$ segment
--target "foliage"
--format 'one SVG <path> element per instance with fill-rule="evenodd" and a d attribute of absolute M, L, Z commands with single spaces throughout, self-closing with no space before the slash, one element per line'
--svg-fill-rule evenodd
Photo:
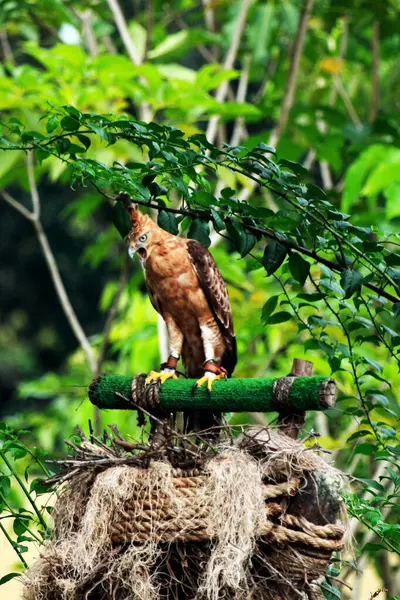
<path fill-rule="evenodd" d="M 0 454 L 3 466 L 0 476 L 0 505 L 1 509 L 0 528 L 9 541 L 15 551 L 22 566 L 27 567 L 24 555 L 28 550 L 27 544 L 34 543 L 41 543 L 49 533 L 47 518 L 53 508 L 48 503 L 48 493 L 49 489 L 40 478 L 32 479 L 32 475 L 39 472 L 42 476 L 49 476 L 50 472 L 45 465 L 45 454 L 42 449 L 29 447 L 22 441 L 29 431 L 14 431 L 4 422 L 0 422 L 0 439 L 1 445 Z M 7 575 L 0 579 L 0 585 L 19 575 L 19 571 Z M 10 520 L 12 524 L 12 534 L 8 533 Z M 18 492 L 23 496 L 24 500 L 21 504 Z M 12 486 L 12 482 L 17 486 L 17 490 Z"/>
<path fill-rule="evenodd" d="M 333 450 L 336 464 L 355 478 L 356 493 L 346 496 L 347 509 L 361 522 L 355 530 L 360 556 L 369 555 L 383 578 L 379 547 L 398 553 L 398 424 L 400 273 L 397 190 L 399 186 L 398 57 L 398 8 L 394 3 L 376 4 L 358 1 L 314 3 L 299 63 L 294 105 L 273 149 L 268 144 L 282 113 L 294 56 L 287 52 L 297 34 L 303 7 L 297 2 L 251 2 L 242 34 L 237 29 L 242 2 L 211 2 L 214 28 L 198 2 L 138 3 L 135 14 L 122 2 L 135 60 L 125 46 L 108 3 L 52 2 L 5 2 L 0 11 L 11 48 L 0 72 L 0 104 L 3 122 L 0 185 L 24 204 L 31 193 L 24 149 L 32 148 L 45 228 L 64 233 L 67 241 L 62 249 L 53 233 L 54 247 L 68 291 L 83 318 L 97 360 L 106 347 L 101 369 L 124 373 L 147 371 L 158 363 L 157 321 L 147 300 L 140 271 L 134 266 L 127 285 L 122 285 L 124 245 L 117 232 L 126 233 L 125 214 L 113 198 L 122 189 L 155 214 L 161 227 L 212 245 L 212 251 L 228 283 L 238 336 L 239 360 L 236 376 L 282 375 L 293 357 L 311 358 L 317 373 L 334 375 L 339 389 L 339 406 L 328 419 L 308 414 L 307 427 L 322 432 L 321 445 Z M 29 399 L 41 409 L 11 416 L 8 421 L 18 428 L 28 426 L 36 445 L 54 454 L 62 451 L 62 440 L 75 424 L 94 417 L 83 390 L 91 376 L 83 350 L 72 339 L 62 352 L 64 315 L 35 329 L 29 340 L 33 353 L 23 344 L 27 319 L 33 328 L 33 309 L 14 301 L 0 333 L 3 346 L 0 367 L 6 374 L 17 364 L 18 395 L 22 403 Z M 331 571 L 322 590 L 327 599 L 349 594 Z M 106 419 L 138 436 L 134 415 L 106 415 Z M 97 284 L 99 307 L 91 303 L 92 323 L 81 306 Z M 35 247 L 19 216 L 8 245 L 24 236 Z M 22 270 L 24 297 L 28 299 L 39 285 L 30 281 Z M 60 357 L 48 368 L 35 360 L 46 351 Z M 235 62 L 226 63 L 234 36 L 240 43 Z M 102 330 L 102 313 L 113 316 L 109 332 Z M 380 75 L 380 98 L 375 102 L 373 78 Z M 45 301 L 43 293 L 40 300 L 51 314 L 58 299 Z M 15 271 L 26 260 L 16 247 Z M 252 421 L 253 415 L 233 415 L 232 420 Z M 24 457 L 16 462 L 16 473 L 22 476 Z M 378 67 L 371 51 L 378 38 Z M 210 134 L 216 118 L 216 136 Z"/>

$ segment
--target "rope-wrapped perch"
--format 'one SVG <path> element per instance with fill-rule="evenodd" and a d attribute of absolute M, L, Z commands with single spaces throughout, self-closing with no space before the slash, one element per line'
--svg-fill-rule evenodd
<path fill-rule="evenodd" d="M 269 412 L 273 411 L 298 413 L 310 410 L 325 410 L 335 406 L 336 398 L 336 385 L 332 379 L 320 376 L 298 377 L 229 379 L 214 382 L 211 396 L 204 388 L 198 388 L 193 395 L 192 390 L 195 380 L 185 378 L 166 381 L 163 385 L 153 384 L 145 386 L 145 374 L 140 374 L 133 378 L 121 375 L 101 375 L 93 380 L 89 388 L 89 398 L 95 406 L 105 409 L 127 409 L 144 408 L 150 411 L 157 408 L 167 412 L 194 410 L 205 410 L 225 412 Z"/>

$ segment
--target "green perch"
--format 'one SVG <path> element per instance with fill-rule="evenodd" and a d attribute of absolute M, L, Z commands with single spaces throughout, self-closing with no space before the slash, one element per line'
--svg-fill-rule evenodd
<path fill-rule="evenodd" d="M 196 389 L 192 394 L 192 390 L 195 380 L 182 378 L 174 380 L 170 379 L 160 386 L 157 398 L 160 408 L 167 412 L 201 410 L 227 412 L 261 412 L 300 413 L 310 410 L 325 410 L 335 406 L 336 398 L 336 385 L 332 379 L 320 376 L 288 376 L 279 378 L 234 378 L 216 381 L 213 385 L 212 394 L 208 395 L 205 387 Z M 132 377 L 117 375 L 102 375 L 93 381 L 89 389 L 89 397 L 92 403 L 102 409 L 135 409 L 137 405 L 147 408 L 146 397 L 132 397 Z M 149 404 L 148 410 L 152 411 Z"/>

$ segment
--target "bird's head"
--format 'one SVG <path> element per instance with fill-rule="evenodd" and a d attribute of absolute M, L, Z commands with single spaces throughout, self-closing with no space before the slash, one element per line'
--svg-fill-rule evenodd
<path fill-rule="evenodd" d="M 129 214 L 132 222 L 132 228 L 127 236 L 126 240 L 128 247 L 128 253 L 132 258 L 136 252 L 144 266 L 147 260 L 155 246 L 159 246 L 162 242 L 163 235 L 165 233 L 147 214 L 142 214 L 137 206 L 133 205 L 127 208 Z"/>

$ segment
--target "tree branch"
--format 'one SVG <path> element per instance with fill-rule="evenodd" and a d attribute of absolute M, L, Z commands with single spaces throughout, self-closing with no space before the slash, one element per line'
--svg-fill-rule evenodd
<path fill-rule="evenodd" d="M 341 97 L 347 111 L 354 126 L 358 129 L 362 128 L 362 123 L 359 117 L 347 92 L 344 87 L 341 79 L 338 75 L 334 75 L 334 84 L 338 92 Z"/>
<path fill-rule="evenodd" d="M 3 27 L 0 31 L 0 43 L 4 60 L 4 62 L 8 62 L 12 65 L 16 64 L 14 58 L 13 54 L 8 38 L 7 33 L 5 28 Z"/>
<path fill-rule="evenodd" d="M 268 144 L 275 147 L 279 139 L 286 127 L 290 111 L 293 105 L 299 70 L 300 60 L 304 45 L 306 31 L 313 2 L 313 0 L 304 0 L 300 16 L 291 58 L 290 67 L 286 81 L 284 93 L 280 107 L 279 115 L 279 119 L 277 124 L 271 133 Z M 239 196 L 239 200 L 246 200 L 251 194 L 256 186 L 256 182 L 251 182 L 249 186 L 243 189 Z"/>
<path fill-rule="evenodd" d="M 236 100 L 237 103 L 241 103 L 245 102 L 247 93 L 249 73 L 251 62 L 251 56 L 247 55 L 244 59 L 243 67 L 239 81 Z M 231 146 L 238 146 L 243 136 L 243 132 L 244 120 L 243 116 L 239 116 L 235 121 L 235 123 L 230 143 Z"/>
<path fill-rule="evenodd" d="M 82 328 L 70 301 L 66 291 L 53 253 L 49 244 L 47 237 L 39 220 L 34 220 L 33 222 L 39 242 L 49 270 L 52 280 L 65 315 L 70 325 L 86 356 L 91 373 L 96 371 L 96 362 L 92 348 L 88 339 Z"/>
<path fill-rule="evenodd" d="M 28 150 L 27 155 L 27 169 L 29 185 L 33 207 L 32 220 L 38 220 L 40 217 L 40 201 L 35 179 L 34 171 L 33 156 L 33 152 Z"/>
<path fill-rule="evenodd" d="M 151 48 L 152 39 L 153 17 L 154 9 L 153 4 L 153 0 L 146 0 L 146 37 L 144 54 L 143 61 L 145 61 Z"/>
<path fill-rule="evenodd" d="M 28 178 L 33 208 L 32 212 L 27 209 L 4 190 L 0 193 L 6 202 L 19 212 L 26 218 L 32 222 L 52 279 L 57 295 L 66 317 L 73 331 L 85 354 L 90 369 L 92 373 L 96 373 L 96 362 L 93 350 L 88 339 L 81 326 L 67 294 L 55 259 L 40 220 L 40 200 L 34 176 L 32 153 L 28 151 L 27 162 Z"/>
<path fill-rule="evenodd" d="M 222 68 L 225 70 L 231 69 L 234 65 L 246 22 L 247 14 L 251 4 L 251 0 L 242 0 L 242 3 L 235 30 L 232 35 L 231 44 L 227 54 Z M 207 127 L 206 136 L 209 142 L 212 143 L 215 141 L 219 119 L 219 115 L 213 115 L 210 120 Z M 222 103 L 226 96 L 229 84 L 228 80 L 224 80 L 218 88 L 215 97 L 218 103 Z"/>
<path fill-rule="evenodd" d="M 368 119 L 370 123 L 374 121 L 378 112 L 379 107 L 380 87 L 379 71 L 380 61 L 380 47 L 379 49 L 380 39 L 379 22 L 376 21 L 373 25 L 372 30 L 372 93 Z"/>
<path fill-rule="evenodd" d="M 19 202 L 12 197 L 7 191 L 3 190 L 2 189 L 1 194 L 4 200 L 27 219 L 32 221 L 33 220 L 33 216 L 31 212 L 27 209 Z"/>
<path fill-rule="evenodd" d="M 141 60 L 138 54 L 130 36 L 124 16 L 117 0 L 106 0 L 113 15 L 114 19 L 116 25 L 126 50 L 133 64 L 137 66 L 141 64 Z"/>
<path fill-rule="evenodd" d="M 93 13 L 91 9 L 87 9 L 83 11 L 75 10 L 74 12 L 78 17 L 81 23 L 82 27 L 82 33 L 83 41 L 87 48 L 90 56 L 98 56 L 98 47 L 96 37 L 95 37 L 92 25 L 93 17 Z"/>
<path fill-rule="evenodd" d="M 286 82 L 284 94 L 280 109 L 280 114 L 278 123 L 271 135 L 269 144 L 275 146 L 286 127 L 290 111 L 293 105 L 295 92 L 297 84 L 300 60 L 304 44 L 305 35 L 313 3 L 313 0 L 305 0 L 301 12 L 293 48 L 288 76 Z"/>
<path fill-rule="evenodd" d="M 204 8 L 204 14 L 206 26 L 209 32 L 214 33 L 216 32 L 216 28 L 215 15 L 213 0 L 201 0 Z M 211 57 L 213 62 L 218 62 L 219 57 L 218 46 L 213 44 L 211 48 Z"/>
<path fill-rule="evenodd" d="M 122 41 L 129 56 L 132 62 L 136 66 L 142 65 L 142 59 L 138 54 L 130 36 L 124 16 L 117 0 L 106 0 L 113 14 L 115 23 L 120 34 Z M 150 119 L 151 113 L 149 105 L 143 101 L 140 106 L 140 120 L 147 121 Z M 140 76 L 139 80 L 146 83 L 144 78 Z"/>
<path fill-rule="evenodd" d="M 289 240 L 284 240 L 273 230 L 268 230 L 242 222 L 241 223 L 244 229 L 261 235 L 271 240 L 276 241 L 289 250 L 294 250 L 303 255 L 308 257 L 338 273 L 342 272 L 347 268 L 321 256 L 314 251 L 299 245 Z M 192 217 L 209 218 L 208 212 L 201 210 L 174 209 L 163 205 L 162 210 L 173 214 L 177 214 Z M 380 296 L 384 297 L 394 303 L 400 302 L 400 298 L 393 295 L 385 290 L 370 282 L 363 282 L 363 286 L 371 290 Z M 134 199 L 136 204 L 160 210 L 160 206 L 156 204 Z"/>

